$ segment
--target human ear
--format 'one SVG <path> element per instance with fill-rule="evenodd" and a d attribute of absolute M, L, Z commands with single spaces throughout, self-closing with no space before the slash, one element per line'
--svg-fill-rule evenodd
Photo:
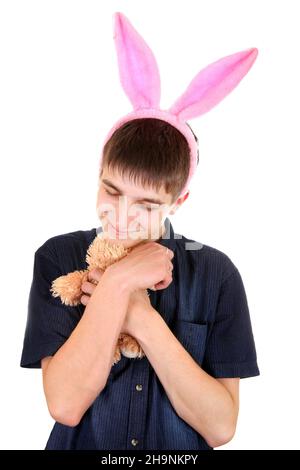
<path fill-rule="evenodd" d="M 170 214 L 174 214 L 184 202 L 188 197 L 190 192 L 189 189 L 184 195 L 179 197 L 174 204 L 171 209 Z"/>

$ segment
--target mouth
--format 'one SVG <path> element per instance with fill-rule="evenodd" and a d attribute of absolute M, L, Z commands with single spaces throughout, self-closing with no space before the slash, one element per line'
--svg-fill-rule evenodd
<path fill-rule="evenodd" d="M 110 223 L 108 223 L 113 229 L 117 234 L 127 235 L 128 234 L 135 233 L 136 231 L 137 230 L 126 231 L 122 231 L 118 229 L 117 229 Z"/>

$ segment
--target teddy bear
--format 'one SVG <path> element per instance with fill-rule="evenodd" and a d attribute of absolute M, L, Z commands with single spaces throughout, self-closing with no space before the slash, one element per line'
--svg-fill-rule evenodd
<path fill-rule="evenodd" d="M 81 289 L 82 282 L 88 281 L 88 273 L 97 267 L 104 272 L 106 268 L 129 254 L 132 248 L 126 248 L 120 243 L 102 238 L 102 234 L 98 234 L 87 249 L 86 260 L 88 266 L 86 270 L 77 270 L 61 276 L 52 281 L 51 287 L 50 291 L 54 297 L 60 297 L 63 304 L 70 306 L 75 306 L 80 304 L 83 293 Z M 112 365 L 120 361 L 122 355 L 128 358 L 143 358 L 145 354 L 136 339 L 129 335 L 121 332 L 117 342 Z M 93 284 L 97 285 L 97 281 L 91 280 Z"/>

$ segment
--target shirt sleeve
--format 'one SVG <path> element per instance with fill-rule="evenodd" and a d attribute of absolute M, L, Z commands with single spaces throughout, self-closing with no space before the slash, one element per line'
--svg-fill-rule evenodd
<path fill-rule="evenodd" d="M 56 259 L 55 254 L 46 248 L 45 244 L 35 252 L 34 259 L 33 276 L 30 289 L 28 303 L 27 320 L 23 344 L 20 366 L 26 368 L 41 368 L 41 358 L 51 355 L 54 355 L 67 339 L 81 318 L 82 310 L 82 304 L 76 307 L 67 306 L 62 303 L 60 297 L 54 297 L 50 291 L 52 281 L 56 278 L 66 273 L 62 272 Z"/>
<path fill-rule="evenodd" d="M 241 275 L 236 267 L 226 280 L 222 283 L 218 300 L 215 317 L 207 339 L 206 348 L 203 361 L 203 369 L 209 374 L 216 378 L 231 378 L 238 377 L 243 378 L 260 375 L 257 360 L 256 350 L 246 294 Z"/>

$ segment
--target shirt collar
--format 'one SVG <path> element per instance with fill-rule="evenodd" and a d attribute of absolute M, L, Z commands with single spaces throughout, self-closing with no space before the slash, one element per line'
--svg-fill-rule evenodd
<path fill-rule="evenodd" d="M 175 239 L 174 231 L 173 227 L 169 218 L 167 217 L 165 220 L 164 224 L 166 229 L 165 234 L 155 241 L 160 244 L 167 247 L 173 251 L 174 253 L 176 244 Z"/>

